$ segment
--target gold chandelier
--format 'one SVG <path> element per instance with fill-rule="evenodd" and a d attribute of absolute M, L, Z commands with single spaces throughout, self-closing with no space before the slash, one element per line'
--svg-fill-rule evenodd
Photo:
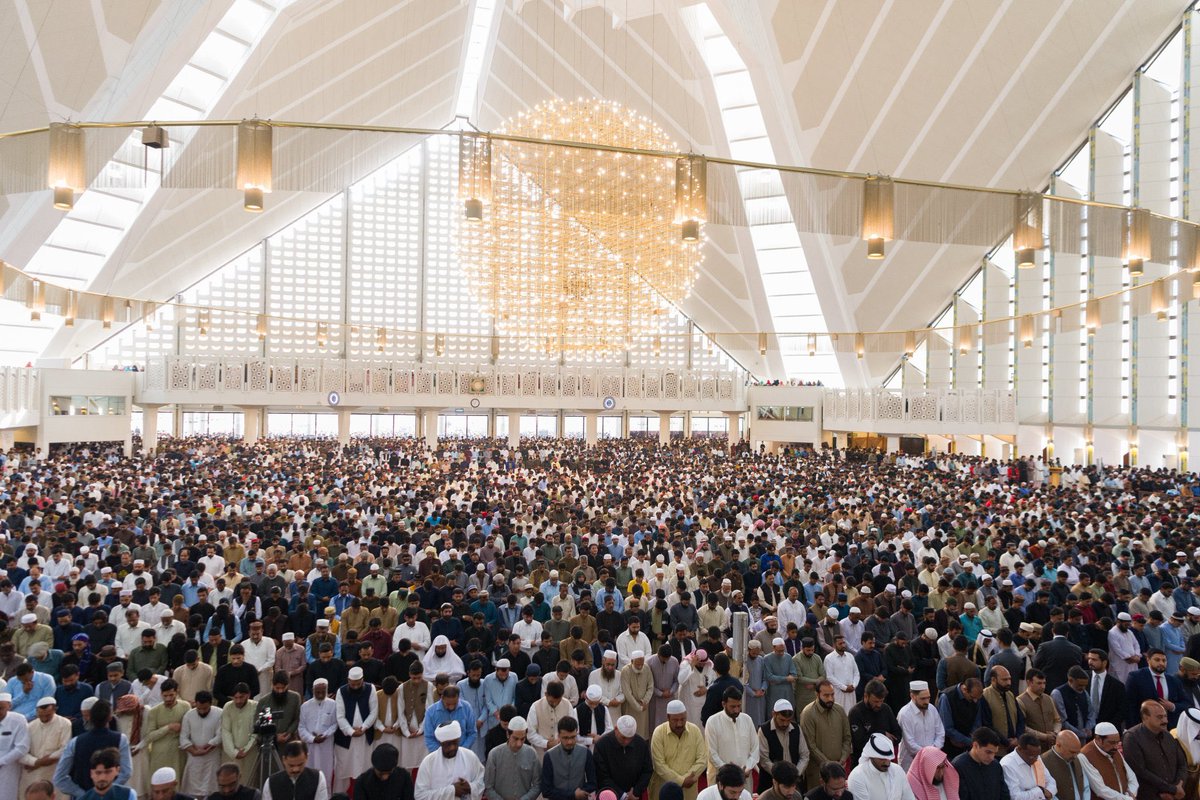
<path fill-rule="evenodd" d="M 629 347 L 635 338 L 661 330 L 671 306 L 684 300 L 692 289 L 702 256 L 701 224 L 705 214 L 704 159 L 697 157 L 666 158 L 608 150 L 543 145 L 477 134 L 461 138 L 459 188 L 465 211 L 458 253 L 474 297 L 501 331 L 528 348 L 550 353 L 609 353 Z M 548 101 L 508 121 L 496 133 L 526 139 L 575 142 L 674 153 L 676 147 L 656 124 L 612 101 L 581 100 L 573 102 Z"/>

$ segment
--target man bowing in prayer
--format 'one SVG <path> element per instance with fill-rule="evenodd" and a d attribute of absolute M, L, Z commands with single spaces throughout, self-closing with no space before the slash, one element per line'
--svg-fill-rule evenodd
<path fill-rule="evenodd" d="M 940 746 L 926 746 L 918 750 L 907 773 L 909 785 L 916 800 L 959 800 L 959 775 Z"/>
<path fill-rule="evenodd" d="M 460 746 L 462 735 L 461 727 L 456 720 L 438 727 L 435 731 L 435 737 L 439 743 L 439 749 L 427 755 L 419 765 L 414 793 L 415 800 L 454 800 L 460 798 L 481 799 L 484 788 L 484 767 L 473 752 Z"/>
<path fill-rule="evenodd" d="M 425 675 L 432 676 L 442 673 L 448 674 L 451 683 L 456 683 L 467 675 L 462 660 L 450 646 L 450 641 L 445 635 L 439 635 L 433 641 L 432 647 L 424 655 L 422 659 Z"/>
<path fill-rule="evenodd" d="M 334 792 L 346 792 L 352 779 L 370 767 L 370 754 L 378 712 L 378 704 L 375 688 L 363 681 L 363 669 L 355 667 L 348 672 L 348 684 L 337 691 L 336 708 L 338 730 L 335 734 L 334 763 L 335 769 Z"/>
<path fill-rule="evenodd" d="M 180 747 L 189 754 L 181 778 L 181 792 L 193 796 L 205 797 L 217 790 L 217 769 L 222 761 L 221 739 L 222 733 L 221 723 L 222 709 L 213 707 L 213 695 L 205 689 L 196 693 L 196 703 L 183 717 L 180 735 Z"/>
<path fill-rule="evenodd" d="M 852 770 L 848 778 L 847 788 L 856 800 L 916 800 L 904 770 L 893 761 L 895 753 L 895 745 L 889 737 L 881 733 L 874 733 L 864 748 L 859 764 Z"/>
<path fill-rule="evenodd" d="M 1131 800 L 1138 795 L 1138 781 L 1133 771 L 1124 760 L 1121 751 L 1121 736 L 1115 725 L 1107 721 L 1096 725 L 1093 739 L 1082 750 L 1082 767 L 1087 778 L 1092 796 L 1101 800 Z"/>

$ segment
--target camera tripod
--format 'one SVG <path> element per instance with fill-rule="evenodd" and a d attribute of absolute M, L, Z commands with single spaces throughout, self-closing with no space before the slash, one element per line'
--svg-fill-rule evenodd
<path fill-rule="evenodd" d="M 267 782 L 272 775 L 283 770 L 283 766 L 275 742 L 275 733 L 259 734 L 259 745 L 258 776 L 253 785 L 257 786 L 261 791 L 265 792 Z"/>

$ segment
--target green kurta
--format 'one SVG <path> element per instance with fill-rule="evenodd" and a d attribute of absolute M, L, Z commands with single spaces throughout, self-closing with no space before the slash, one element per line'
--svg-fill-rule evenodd
<path fill-rule="evenodd" d="M 810 749 L 810 760 L 805 772 L 808 786 L 817 786 L 820 780 L 820 768 L 827 760 L 843 764 L 851 753 L 851 733 L 847 715 L 844 709 L 836 703 L 827 711 L 820 706 L 819 702 L 814 702 L 803 709 L 800 716 L 800 728 Z"/>
<path fill-rule="evenodd" d="M 248 700 L 240 710 L 234 700 L 229 700 L 222 709 L 221 724 L 223 761 L 233 762 L 239 765 L 245 783 L 255 776 L 258 757 L 258 737 L 253 734 L 254 721 L 257 715 L 258 704 Z M 240 759 L 236 758 L 239 750 L 245 750 L 245 756 Z"/>
<path fill-rule="evenodd" d="M 180 749 L 180 733 L 176 730 L 171 730 L 168 726 L 175 724 L 182 725 L 183 716 L 191 709 L 190 703 L 178 699 L 173 707 L 168 708 L 164 702 L 150 708 L 147 723 L 148 732 L 144 736 L 150 747 L 150 759 L 149 770 L 151 774 L 162 767 L 172 767 L 178 776 L 182 776 L 187 755 Z"/>
<path fill-rule="evenodd" d="M 797 666 L 798 676 L 795 686 L 795 698 L 793 702 L 794 708 L 801 711 L 816 699 L 816 686 L 820 681 L 825 679 L 825 671 L 823 659 L 816 652 L 811 656 L 805 656 L 803 652 L 799 652 L 793 658 L 793 663 Z"/>

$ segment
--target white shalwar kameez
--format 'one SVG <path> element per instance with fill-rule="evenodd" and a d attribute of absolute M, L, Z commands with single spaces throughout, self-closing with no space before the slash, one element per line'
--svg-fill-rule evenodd
<path fill-rule="evenodd" d="M 207 715 L 202 717 L 196 708 L 192 708 L 183 717 L 179 740 L 181 750 L 193 746 L 213 745 L 213 749 L 201 756 L 189 754 L 183 770 L 180 783 L 180 792 L 192 796 L 205 797 L 217 791 L 216 773 L 222 762 L 221 718 L 223 710 L 213 706 Z"/>
<path fill-rule="evenodd" d="M 911 800 L 916 800 L 904 769 L 894 762 L 890 763 L 887 772 L 880 772 L 870 762 L 868 754 L 865 750 L 859 764 L 851 771 L 847 781 L 847 788 L 856 800 Z"/>
<path fill-rule="evenodd" d="M 0 722 L 0 800 L 18 800 L 18 791 L 23 768 L 20 760 L 29 752 L 30 746 L 27 721 L 24 716 L 10 712 Z"/>
<path fill-rule="evenodd" d="M 414 800 L 456 800 L 454 782 L 462 777 L 470 783 L 471 789 L 468 797 L 472 800 L 480 800 L 484 790 L 484 768 L 476 755 L 471 750 L 460 747 L 454 759 L 448 759 L 444 757 L 440 748 L 429 754 L 424 758 L 419 766 L 414 791 Z"/>
<path fill-rule="evenodd" d="M 341 696 L 348 686 L 340 688 L 335 703 L 338 725 L 344 735 L 351 736 L 355 727 L 361 727 L 364 731 L 363 736 L 351 737 L 349 747 L 335 746 L 334 751 L 335 756 L 333 793 L 346 793 L 352 779 L 371 767 L 370 758 L 372 747 L 367 738 L 366 731 L 372 729 L 377 719 L 378 711 L 376 694 L 373 687 L 363 684 L 368 694 L 368 712 L 365 718 L 356 704 L 353 708 L 353 718 L 347 718 L 345 711 L 345 704 Z"/>
<path fill-rule="evenodd" d="M 322 701 L 313 698 L 306 701 L 301 705 L 298 727 L 298 735 L 308 746 L 308 766 L 321 772 L 331 778 L 334 774 L 334 734 L 338 726 L 338 718 L 335 701 L 328 696 Z M 319 743 L 315 741 L 317 736 L 325 736 L 325 740 Z"/>
<path fill-rule="evenodd" d="M 899 746 L 899 757 L 901 766 L 906 772 L 911 765 L 921 747 L 930 746 L 940 749 L 944 746 L 945 730 L 939 712 L 931 703 L 922 713 L 913 702 L 908 702 L 897 715 L 897 721 L 903 733 Z"/>
<path fill-rule="evenodd" d="M 835 701 L 848 712 L 853 708 L 857 701 L 854 690 L 858 683 L 860 675 L 854 655 L 848 650 L 840 654 L 835 651 L 825 657 L 824 662 L 827 679 L 833 684 L 835 692 Z M 850 687 L 849 691 L 843 690 L 846 685 Z"/>
<path fill-rule="evenodd" d="M 700 724 L 702 708 L 706 698 L 707 690 L 716 677 L 715 673 L 709 664 L 699 668 L 693 665 L 690 660 L 686 659 L 680 665 L 678 677 L 678 697 L 684 704 L 687 710 L 688 721 L 696 725 Z"/>

